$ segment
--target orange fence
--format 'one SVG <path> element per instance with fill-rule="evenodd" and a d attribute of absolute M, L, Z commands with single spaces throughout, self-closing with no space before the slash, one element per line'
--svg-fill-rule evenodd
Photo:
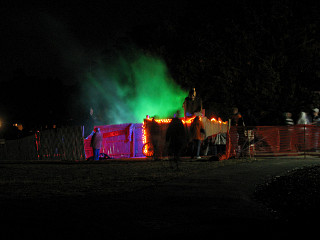
<path fill-rule="evenodd" d="M 303 155 L 320 155 L 320 126 L 306 125 L 296 125 L 294 126 L 267 126 L 245 127 L 231 127 L 227 135 L 226 154 L 221 159 L 227 159 L 232 157 L 251 156 L 258 156 Z"/>

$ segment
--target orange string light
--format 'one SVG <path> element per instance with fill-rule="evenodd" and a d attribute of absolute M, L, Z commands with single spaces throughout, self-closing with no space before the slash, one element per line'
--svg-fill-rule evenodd
<path fill-rule="evenodd" d="M 152 120 L 153 119 L 148 116 L 147 116 L 142 126 L 142 138 L 143 144 L 146 144 L 149 140 L 147 139 L 146 126 L 146 121 L 150 121 L 151 122 Z M 155 119 L 155 123 L 156 122 L 160 124 L 166 124 L 171 122 L 173 120 L 170 118 L 168 119 Z M 186 118 L 181 118 L 183 124 L 191 124 L 193 120 L 194 120 L 196 116 L 193 116 L 193 117 L 185 119 Z M 220 124 L 225 124 L 229 123 L 227 121 L 223 122 L 219 117 L 218 120 L 213 117 L 209 120 L 213 122 L 217 122 Z M 148 151 L 147 147 L 144 151 L 145 151 L 145 155 L 147 155 Z M 202 117 L 201 116 L 199 117 L 200 121 L 202 121 Z"/>

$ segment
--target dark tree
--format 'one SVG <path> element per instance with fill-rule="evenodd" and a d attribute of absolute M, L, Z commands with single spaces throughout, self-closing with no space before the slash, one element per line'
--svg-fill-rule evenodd
<path fill-rule="evenodd" d="M 300 1 L 230 1 L 230 4 L 220 4 L 195 6 L 185 9 L 172 5 L 172 11 L 165 14 L 160 25 L 152 29 L 147 26 L 140 26 L 140 31 L 136 31 L 131 35 L 137 44 L 158 54 L 165 59 L 175 80 L 185 88 L 196 87 L 201 94 L 205 108 L 210 112 L 227 119 L 232 106 L 237 106 L 243 113 L 250 112 L 250 116 L 254 116 L 256 124 L 271 125 L 280 123 L 281 116 L 284 111 L 290 111 L 297 115 L 302 109 L 309 109 L 320 104 L 313 91 L 320 90 L 317 84 L 320 76 L 319 68 L 320 46 L 319 30 L 320 24 L 320 9 L 318 3 L 306 4 Z M 142 29 L 148 29 L 149 38 L 141 38 Z"/>

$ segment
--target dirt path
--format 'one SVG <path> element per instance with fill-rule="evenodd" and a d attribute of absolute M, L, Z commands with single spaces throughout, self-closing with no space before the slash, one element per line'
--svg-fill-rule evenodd
<path fill-rule="evenodd" d="M 294 233 L 288 226 L 279 225 L 267 209 L 253 199 L 253 193 L 257 185 L 262 183 L 275 176 L 284 174 L 293 169 L 307 166 L 320 164 L 320 158 L 276 158 L 254 160 L 227 160 L 223 162 L 197 162 L 185 161 L 181 163 L 179 172 L 171 169 L 168 162 L 113 163 L 99 164 L 27 164 L 23 165 L 13 164 L 0 164 L 0 187 L 1 219 L 5 219 L 0 235 L 1 239 L 5 239 L 9 236 L 24 237 L 29 235 L 42 238 L 73 237 L 78 236 L 91 238 L 106 237 L 110 239 L 131 239 L 135 237 L 146 239 L 162 239 L 172 237 L 199 239 L 206 236 L 217 237 L 224 239 L 236 236 L 256 237 L 256 231 L 262 236 L 274 237 L 290 235 Z"/>

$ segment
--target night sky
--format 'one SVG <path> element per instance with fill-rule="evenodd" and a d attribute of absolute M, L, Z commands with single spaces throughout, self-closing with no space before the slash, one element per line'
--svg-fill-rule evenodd
<path fill-rule="evenodd" d="M 129 38 L 136 33 L 141 35 L 141 39 L 148 39 L 144 42 L 156 41 L 156 39 L 150 40 L 149 35 L 160 23 L 177 20 L 177 24 L 184 25 L 185 31 L 192 31 L 199 24 L 206 24 L 201 17 L 202 12 L 211 17 L 207 20 L 215 21 L 219 20 L 220 15 L 228 18 L 237 17 L 237 5 L 232 1 L 218 1 L 214 3 L 202 3 L 198 1 L 177 1 L 155 0 L 149 1 L 109 0 L 96 3 L 91 1 L 79 1 L 75 4 L 67 1 L 63 3 L 41 3 L 34 5 L 25 4 L 19 5 L 12 4 L 8 6 L 1 6 L 1 36 L 2 40 L 1 49 L 1 70 L 2 76 L 7 76 L 18 70 L 24 71 L 29 75 L 34 75 L 44 77 L 59 77 L 66 83 L 72 84 L 79 70 L 88 67 L 93 60 L 102 52 L 120 42 Z M 223 21 L 218 25 L 224 25 Z M 189 39 L 178 39 L 184 41 Z"/>
<path fill-rule="evenodd" d="M 1 19 L 1 36 L 2 40 L 1 49 L 2 56 L 0 66 L 2 89 L 3 93 L 0 105 L 0 121 L 9 125 L 20 121 L 34 130 L 58 122 L 62 124 L 83 124 L 90 108 L 93 106 L 98 114 L 100 109 L 100 123 L 106 119 L 104 109 L 108 107 L 96 101 L 106 102 L 103 96 L 95 101 L 93 105 L 83 98 L 83 92 L 79 88 L 86 88 L 85 83 L 88 72 L 98 71 L 102 68 L 97 63 L 104 54 L 124 42 L 139 50 L 130 39 L 130 35 L 137 29 L 143 29 L 143 38 L 148 38 L 148 29 L 144 26 L 155 27 L 166 18 L 167 14 L 172 15 L 178 9 L 183 12 L 185 8 L 190 8 L 189 4 L 178 1 L 173 3 L 169 1 L 138 1 L 112 0 L 99 3 L 88 1 L 80 1 L 76 3 L 42 3 L 34 5 L 27 4 L 2 6 L 0 11 Z M 112 101 L 117 101 L 116 105 L 121 106 L 120 112 L 127 111 L 124 101 L 117 96 Z M 90 97 L 97 93 L 89 93 Z M 105 95 L 113 94 L 106 91 Z M 117 123 L 120 121 L 110 122 L 103 123 Z M 123 84 L 119 87 L 128 87 Z"/>
<path fill-rule="evenodd" d="M 297 110 L 292 108 L 297 105 L 292 99 L 305 96 L 306 92 L 297 92 L 308 84 L 314 90 L 318 89 L 319 67 L 317 45 L 319 41 L 319 4 L 302 3 L 298 1 L 237 1 L 233 0 L 208 2 L 194 1 L 165 1 L 161 0 L 145 1 L 111 0 L 100 3 L 85 1 L 57 3 L 15 4 L 2 5 L 0 9 L 1 50 L 0 79 L 1 86 L 0 121 L 9 123 L 20 122 L 36 126 L 42 126 L 54 120 L 66 124 L 67 120 L 79 123 L 82 116 L 78 112 L 87 111 L 92 105 L 106 122 L 107 109 L 111 100 L 104 97 L 112 95 L 112 90 L 106 90 L 98 101 L 106 103 L 89 102 L 85 98 L 96 93 L 83 93 L 89 78 L 94 78 L 95 82 L 106 88 L 110 85 L 127 88 L 130 83 L 134 92 L 138 92 L 129 76 L 136 74 L 136 69 L 131 69 L 122 76 L 117 72 L 117 81 L 102 82 L 103 74 L 115 73 L 113 68 L 107 72 L 102 71 L 102 61 L 121 63 L 121 57 L 113 58 L 115 50 L 125 52 L 126 66 L 140 58 L 132 59 L 132 55 L 137 56 L 136 51 L 146 55 L 161 56 L 160 65 L 168 64 L 168 70 L 164 69 L 165 78 L 173 79 L 180 88 L 176 92 L 184 92 L 195 85 L 209 106 L 222 109 L 217 115 L 223 118 L 228 108 L 235 104 L 241 108 L 252 107 L 251 111 L 261 118 L 279 112 L 290 110 L 299 112 L 303 106 L 311 107 L 311 100 L 305 100 Z M 252 88 L 246 98 L 231 90 L 242 88 L 244 80 Z M 124 106 L 121 111 L 127 111 L 125 100 L 117 95 L 113 97 L 116 106 Z M 283 95 L 287 90 L 289 97 L 275 98 L 274 94 Z M 281 91 L 272 85 L 280 80 Z M 285 106 L 272 109 L 280 100 Z M 265 93 L 260 99 L 252 100 L 258 93 Z M 257 79 L 269 79 L 269 80 L 253 82 Z M 292 86 L 292 89 L 285 90 L 285 86 Z M 137 101 L 134 95 L 131 102 Z M 124 70 L 119 66 L 119 72 Z"/>
<path fill-rule="evenodd" d="M 83 1 L 76 4 L 66 2 L 62 4 L 56 3 L 43 3 L 43 6 L 37 4 L 36 6 L 22 5 L 12 6 L 1 8 L 1 35 L 2 39 L 1 50 L 2 55 L 1 62 L 1 72 L 4 76 L 8 75 L 17 70 L 22 70 L 30 74 L 40 76 L 60 77 L 65 83 L 73 83 L 70 79 L 75 78 L 76 72 L 81 68 L 87 67 L 90 63 L 100 51 L 115 44 L 118 39 L 125 36 L 126 32 L 130 31 L 133 27 L 146 22 L 154 22 L 159 18 L 160 10 L 157 5 L 161 4 L 162 1 L 151 1 L 155 4 L 144 4 L 143 1 L 115 1 L 106 1 L 102 4 L 97 4 L 91 1 L 85 2 Z"/>

